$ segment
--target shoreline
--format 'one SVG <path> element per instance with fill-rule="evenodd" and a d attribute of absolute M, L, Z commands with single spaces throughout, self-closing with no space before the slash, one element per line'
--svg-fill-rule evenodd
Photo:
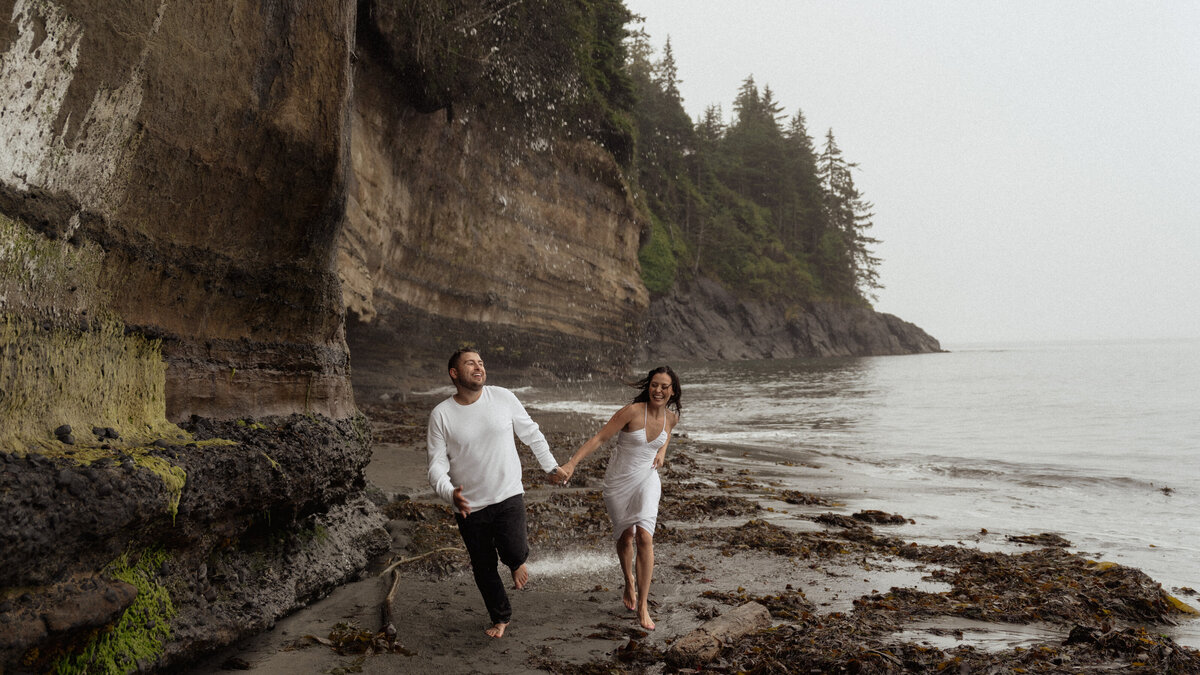
<path fill-rule="evenodd" d="M 338 587 L 327 597 L 282 620 L 271 629 L 195 664 L 192 674 L 247 668 L 259 673 L 334 672 L 594 672 L 613 669 L 635 672 L 674 672 L 663 660 L 671 645 L 712 618 L 753 600 L 769 608 L 773 627 L 728 646 L 710 666 L 770 670 L 769 659 L 797 667 L 836 669 L 855 663 L 866 672 L 899 672 L 896 662 L 917 669 L 952 663 L 969 668 L 1018 663 L 1029 671 L 1070 667 L 1069 672 L 1102 672 L 1114 666 L 1144 663 L 1151 672 L 1194 672 L 1200 668 L 1200 653 L 1157 634 L 1166 622 L 1188 620 L 1154 582 L 1139 571 L 1113 564 L 1093 564 L 1035 536 L 1011 552 L 985 552 L 966 546 L 926 546 L 904 541 L 904 526 L 867 522 L 896 514 L 841 515 L 828 497 L 791 491 L 722 460 L 719 449 L 675 437 L 664 471 L 651 606 L 658 630 L 644 632 L 620 601 L 621 581 L 600 491 L 606 449 L 581 466 L 568 489 L 533 483 L 540 471 L 523 455 L 531 547 L 529 588 L 511 592 L 515 617 L 504 638 L 495 641 L 482 633 L 488 621 L 463 553 L 448 549 L 462 548 L 448 507 L 438 502 L 425 481 L 424 425 L 433 396 L 409 395 L 400 400 L 365 405 L 376 435 L 374 455 L 366 473 L 390 519 L 391 554 L 373 563 L 360 580 Z M 595 431 L 596 421 L 583 414 L 533 411 L 557 456 L 570 451 Z M 390 647 L 379 638 L 382 602 L 392 582 L 378 573 L 395 560 L 402 560 L 393 608 L 400 648 L 367 655 L 361 650 L 373 642 L 375 651 Z M 1196 605 L 1195 596 L 1178 599 Z"/>

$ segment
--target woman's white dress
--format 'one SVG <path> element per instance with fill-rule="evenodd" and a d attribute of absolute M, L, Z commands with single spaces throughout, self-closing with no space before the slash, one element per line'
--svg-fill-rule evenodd
<path fill-rule="evenodd" d="M 658 437 L 648 443 L 645 428 L 631 432 L 620 431 L 618 435 L 616 448 L 610 458 L 606 472 L 603 496 L 613 525 L 614 538 L 619 538 L 622 533 L 635 526 L 641 527 L 652 535 L 655 529 L 661 485 L 657 469 L 653 467 L 653 459 L 658 451 L 669 440 L 665 424 Z"/>

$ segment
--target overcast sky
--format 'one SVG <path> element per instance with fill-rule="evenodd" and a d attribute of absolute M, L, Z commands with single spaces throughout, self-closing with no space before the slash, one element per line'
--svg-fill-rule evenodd
<path fill-rule="evenodd" d="M 860 164 L 855 183 L 874 206 L 883 288 L 875 308 L 918 324 L 948 346 L 975 342 L 1200 337 L 1200 1 L 1085 0 L 926 1 L 770 0 L 626 0 L 659 52 L 669 35 L 676 59 L 685 107 L 694 119 L 709 105 L 720 104 L 728 122 L 737 89 L 748 75 L 772 91 L 789 116 L 802 109 L 818 145 L 831 127 L 846 159 Z"/>

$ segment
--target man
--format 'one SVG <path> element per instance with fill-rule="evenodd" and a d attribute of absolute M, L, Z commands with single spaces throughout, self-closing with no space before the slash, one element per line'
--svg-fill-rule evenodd
<path fill-rule="evenodd" d="M 461 349 L 451 356 L 447 370 L 457 392 L 434 408 L 428 424 L 428 480 L 439 496 L 454 505 L 456 521 L 470 557 L 474 577 L 493 623 L 485 632 L 493 638 L 502 637 L 511 618 L 511 606 L 497 567 L 497 558 L 510 569 L 515 587 L 522 590 L 529 579 L 525 563 L 528 551 L 521 465 L 514 440 L 514 433 L 532 449 L 539 464 L 553 482 L 563 483 L 567 477 L 554 460 L 544 435 L 512 392 L 501 387 L 485 386 L 486 374 L 482 358 L 475 349 Z"/>

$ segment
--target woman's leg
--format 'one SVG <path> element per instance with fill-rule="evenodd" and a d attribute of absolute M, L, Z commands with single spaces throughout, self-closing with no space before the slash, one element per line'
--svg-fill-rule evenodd
<path fill-rule="evenodd" d="M 652 533 L 640 527 L 636 527 L 636 554 L 637 610 L 642 627 L 648 630 L 653 630 L 656 626 L 650 616 L 648 603 L 654 563 L 654 557 Z"/>
<path fill-rule="evenodd" d="M 616 543 L 616 550 L 624 580 L 623 601 L 626 607 L 631 610 L 635 610 L 635 589 L 636 585 L 633 566 L 635 552 L 634 547 L 634 526 L 621 533 Z"/>

